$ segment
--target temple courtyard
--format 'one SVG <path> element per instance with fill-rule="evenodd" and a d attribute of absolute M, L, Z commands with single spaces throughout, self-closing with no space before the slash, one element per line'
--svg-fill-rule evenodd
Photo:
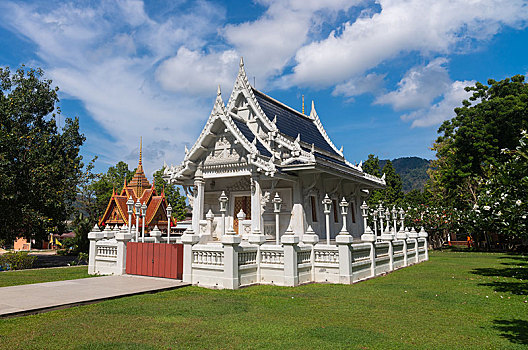
<path fill-rule="evenodd" d="M 48 348 L 103 349 L 115 348 L 140 349 L 214 348 L 319 348 L 386 349 L 406 348 L 419 349 L 524 349 L 528 344 L 528 257 L 519 255 L 446 251 L 435 251 L 430 254 L 430 261 L 352 285 L 322 284 L 308 284 L 293 288 L 263 285 L 233 290 L 215 290 L 196 287 L 188 287 L 164 292 L 127 297 L 30 316 L 0 320 L 0 348 L 44 349 Z M 21 279 L 15 274 L 33 274 L 32 281 L 57 280 L 54 274 L 40 278 L 34 276 L 39 272 L 21 271 L 2 274 L 2 285 L 19 284 Z M 76 267 L 68 276 L 79 278 L 87 277 L 86 271 Z"/>

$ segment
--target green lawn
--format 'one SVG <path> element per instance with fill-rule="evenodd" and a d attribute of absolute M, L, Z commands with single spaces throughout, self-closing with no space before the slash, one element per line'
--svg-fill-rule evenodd
<path fill-rule="evenodd" d="M 119 348 L 136 349 L 221 348 L 328 349 L 341 348 L 366 349 L 526 349 L 528 345 L 528 305 L 526 295 L 528 291 L 528 262 L 526 257 L 499 254 L 456 252 L 433 252 L 430 261 L 351 286 L 314 284 L 293 288 L 265 286 L 257 286 L 235 291 L 223 291 L 189 287 L 161 293 L 135 296 L 21 318 L 0 320 L 0 347 L 15 349 L 110 349 Z"/>
<path fill-rule="evenodd" d="M 37 283 L 84 278 L 93 277 L 87 273 L 87 266 L 76 266 L 74 267 L 48 268 L 42 269 L 21 270 L 0 272 L 0 287 Z"/>

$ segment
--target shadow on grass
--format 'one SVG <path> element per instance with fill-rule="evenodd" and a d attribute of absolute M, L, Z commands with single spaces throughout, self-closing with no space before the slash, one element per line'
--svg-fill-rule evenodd
<path fill-rule="evenodd" d="M 509 257 L 507 258 L 517 260 L 512 262 L 502 262 L 501 265 L 508 266 L 503 268 L 477 268 L 470 272 L 482 276 L 512 278 L 510 281 L 494 281 L 487 283 L 480 283 L 481 286 L 489 286 L 498 292 L 506 292 L 518 295 L 528 295 L 528 266 L 524 263 L 527 258 L 519 256 L 517 257 Z"/>
<path fill-rule="evenodd" d="M 511 320 L 495 320 L 493 328 L 497 329 L 501 332 L 501 336 L 509 340 L 510 342 L 518 344 L 528 344 L 528 321 L 519 319 L 515 319 Z"/>

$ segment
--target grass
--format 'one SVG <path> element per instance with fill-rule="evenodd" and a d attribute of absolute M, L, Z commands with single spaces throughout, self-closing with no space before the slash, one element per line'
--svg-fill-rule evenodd
<path fill-rule="evenodd" d="M 255 286 L 236 291 L 209 290 L 196 287 L 190 287 L 154 294 L 140 295 L 26 317 L 0 320 L 0 347 L 14 349 L 112 349 L 243 348 L 390 349 L 526 349 L 528 342 L 528 303 L 526 303 L 528 262 L 526 257 L 502 254 L 457 252 L 432 252 L 430 261 L 380 277 L 353 285 L 312 284 L 294 288 L 265 286 Z"/>
<path fill-rule="evenodd" d="M 49 268 L 41 269 L 20 270 L 0 272 L 0 287 L 47 282 L 77 279 L 82 278 L 93 277 L 87 273 L 87 266 L 76 266 L 72 267 Z"/>

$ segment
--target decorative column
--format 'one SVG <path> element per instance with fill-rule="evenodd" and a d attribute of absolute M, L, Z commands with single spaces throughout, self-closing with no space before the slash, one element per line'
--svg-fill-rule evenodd
<path fill-rule="evenodd" d="M 167 207 L 167 219 L 168 223 L 167 238 L 167 244 L 170 244 L 171 223 L 172 207 L 170 204 Z"/>
<path fill-rule="evenodd" d="M 373 211 L 372 211 L 374 227 L 374 235 L 376 236 L 378 235 L 377 222 L 378 212 L 376 208 L 375 207 Z M 366 230 L 366 226 L 365 225 L 364 230 Z M 366 205 L 364 201 L 363 203 L 365 205 Z"/>
<path fill-rule="evenodd" d="M 401 223 L 400 230 L 397 232 L 396 237 L 397 240 L 401 240 L 403 243 L 404 263 L 404 267 L 408 265 L 407 248 L 407 233 L 405 232 L 404 225 L 405 212 L 401 207 L 398 213 L 399 214 Z"/>
<path fill-rule="evenodd" d="M 227 207 L 228 198 L 226 195 L 224 191 L 222 191 L 221 195 L 219 198 L 220 210 L 222 217 L 222 224 L 221 231 L 222 237 L 225 235 L 226 231 L 226 227 L 225 218 Z"/>
<path fill-rule="evenodd" d="M 349 234 L 346 227 L 346 217 L 348 213 L 348 208 L 349 202 L 348 204 L 343 196 L 343 198 L 339 205 L 341 211 L 342 219 L 343 223 L 342 228 L 339 234 L 341 235 L 345 234 Z"/>
<path fill-rule="evenodd" d="M 344 197 L 339 204 L 341 210 L 341 214 L 343 218 L 343 226 L 340 232 L 336 238 L 336 244 L 338 245 L 339 259 L 339 277 L 340 283 L 347 284 L 351 284 L 353 281 L 352 260 L 352 256 L 351 245 L 353 242 L 353 238 L 346 229 L 346 216 L 348 213 L 348 204 Z"/>
<path fill-rule="evenodd" d="M 132 221 L 132 215 L 134 206 L 134 202 L 132 198 L 132 196 L 130 196 L 126 203 L 127 204 L 128 214 L 128 233 L 130 234 L 132 233 L 131 228 L 132 230 L 132 224 L 131 219 Z"/>
<path fill-rule="evenodd" d="M 261 188 L 259 180 L 260 180 L 260 176 L 257 174 L 253 174 L 251 177 L 251 223 L 252 233 L 259 234 L 263 234 L 262 224 L 261 199 Z"/>
<path fill-rule="evenodd" d="M 325 215 L 326 231 L 326 237 L 327 245 L 330 245 L 330 217 L 329 217 L 331 210 L 332 201 L 328 196 L 326 193 L 325 197 L 322 202 L 324 209 L 323 211 Z"/>
<path fill-rule="evenodd" d="M 205 215 L 207 222 L 207 231 L 210 236 L 213 237 L 213 228 L 214 214 L 210 208 L 206 215 Z"/>
<path fill-rule="evenodd" d="M 141 233 L 142 242 L 144 242 L 145 230 L 145 222 L 146 216 L 147 206 L 144 202 L 141 207 L 142 226 L 142 235 Z"/>
<path fill-rule="evenodd" d="M 280 215 L 282 203 L 282 199 L 279 196 L 277 191 L 273 199 L 275 218 L 275 225 L 276 241 L 276 245 L 280 245 Z"/>
<path fill-rule="evenodd" d="M 398 212 L 395 207 L 394 205 L 393 208 L 391 212 L 392 213 L 393 223 L 393 227 L 394 233 L 398 232 L 397 223 L 398 216 Z"/>
<path fill-rule="evenodd" d="M 299 237 L 295 235 L 290 226 L 281 240 L 284 248 L 284 286 L 296 286 L 299 284 L 298 273 L 297 248 L 299 241 Z"/>
<path fill-rule="evenodd" d="M 315 283 L 315 253 L 314 248 L 316 244 L 317 244 L 319 240 L 319 236 L 315 233 L 310 225 L 308 225 L 308 227 L 302 238 L 303 243 L 311 246 L 311 254 L 310 258 L 311 266 L 311 281 Z"/>
<path fill-rule="evenodd" d="M 161 242 L 160 237 L 161 239 L 161 234 L 162 234 L 157 225 L 156 224 L 154 228 L 150 233 L 150 237 L 153 237 L 154 239 L 154 243 L 159 243 Z"/>
<path fill-rule="evenodd" d="M 425 230 L 423 226 L 422 227 L 419 233 L 418 234 L 419 238 L 423 238 L 424 240 L 424 250 L 425 248 L 424 255 L 424 260 L 427 261 L 428 259 L 428 244 L 427 240 L 428 234 Z"/>
<path fill-rule="evenodd" d="M 238 255 L 237 246 L 241 243 L 241 239 L 240 235 L 236 235 L 230 227 L 228 234 L 224 235 L 221 240 L 223 245 L 224 251 L 224 280 L 223 287 L 227 289 L 239 289 L 238 259 Z"/>
<path fill-rule="evenodd" d="M 394 251 L 392 242 L 394 239 L 394 234 L 390 229 L 390 218 L 391 220 L 389 209 L 387 208 L 384 213 L 386 224 L 385 231 L 381 233 L 380 240 L 387 242 L 388 242 L 389 265 L 389 269 L 391 272 L 394 268 Z"/>
<path fill-rule="evenodd" d="M 183 282 L 192 283 L 192 272 L 193 254 L 192 250 L 194 245 L 199 242 L 199 235 L 195 234 L 191 227 L 190 229 L 186 230 L 182 236 L 180 241 L 184 244 L 183 263 Z"/>
<path fill-rule="evenodd" d="M 373 232 L 369 226 L 365 226 L 364 231 L 361 237 L 361 240 L 370 244 L 370 260 L 371 264 L 370 267 L 371 277 L 375 276 L 376 261 L 375 260 L 375 244 L 377 237 L 377 233 Z M 365 223 L 367 221 L 368 211 L 368 206 L 364 201 L 361 206 L 362 216 Z M 377 219 L 376 219 L 377 209 L 374 209 L 373 213 L 374 219 L 374 224 L 376 228 Z"/>
<path fill-rule="evenodd" d="M 128 232 L 127 226 L 123 226 L 120 231 L 115 233 L 115 238 L 117 242 L 117 274 L 122 275 L 126 274 L 126 264 L 127 248 L 127 244 L 132 238 L 132 234 Z"/>
<path fill-rule="evenodd" d="M 414 241 L 415 251 L 415 256 L 414 263 L 418 263 L 419 254 L 418 251 L 418 234 L 415 229 L 414 226 L 408 234 L 409 240 Z"/>
<path fill-rule="evenodd" d="M 192 226 L 195 233 L 200 233 L 200 222 L 203 218 L 204 212 L 203 214 L 204 204 L 204 184 L 205 184 L 200 167 L 199 167 L 195 173 L 194 184 L 194 190 L 196 195 L 193 202 L 192 217 Z"/>
<path fill-rule="evenodd" d="M 384 209 L 380 203 L 379 207 L 378 208 L 378 213 L 380 220 L 380 235 L 384 233 L 384 224 L 383 220 L 384 216 Z"/>
<path fill-rule="evenodd" d="M 103 234 L 99 228 L 97 224 L 93 227 L 93 229 L 88 234 L 88 238 L 90 241 L 89 248 L 89 252 L 88 273 L 91 274 L 95 274 L 95 258 L 97 253 L 97 249 L 96 245 L 97 241 L 103 239 Z"/>
<path fill-rule="evenodd" d="M 135 224 L 135 242 L 138 242 L 139 240 L 139 221 L 141 204 L 138 198 L 135 204 L 136 226 Z"/>

